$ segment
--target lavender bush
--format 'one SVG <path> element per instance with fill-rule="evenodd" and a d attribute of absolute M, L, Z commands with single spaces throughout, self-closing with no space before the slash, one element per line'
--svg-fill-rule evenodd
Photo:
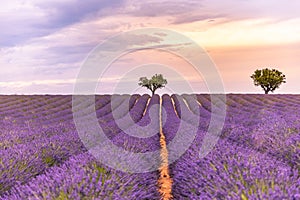
<path fill-rule="evenodd" d="M 206 94 L 186 95 L 167 95 L 150 97 L 149 95 L 105 95 L 95 96 L 95 110 L 97 119 L 107 138 L 115 145 L 129 152 L 136 153 L 154 152 L 160 149 L 158 106 L 162 97 L 162 112 L 163 130 L 168 147 L 170 175 L 173 181 L 172 190 L 173 199 L 300 199 L 300 120 L 300 95 L 227 95 L 226 103 L 216 97 L 213 103 L 211 96 Z M 79 137 L 73 119 L 71 96 L 47 96 L 38 95 L 34 96 L 0 96 L 0 199 L 139 199 L 161 199 L 157 189 L 159 173 L 158 169 L 148 173 L 129 173 L 116 170 L 97 160 L 89 153 Z M 199 159 L 199 152 L 208 129 L 212 117 L 219 118 L 212 112 L 212 103 L 218 107 L 223 103 L 227 104 L 226 120 L 218 142 L 211 152 L 203 159 Z M 75 109 L 91 106 L 83 101 L 75 105 Z M 82 111 L 82 120 L 92 113 Z M 130 165 L 139 165 L 138 161 L 132 159 Z M 144 133 L 154 133 L 148 137 L 142 137 Z M 180 150 L 184 150 L 183 155 L 176 157 Z M 114 155 L 109 152 L 104 152 L 108 157 Z M 136 129 L 136 124 L 143 129 Z"/>

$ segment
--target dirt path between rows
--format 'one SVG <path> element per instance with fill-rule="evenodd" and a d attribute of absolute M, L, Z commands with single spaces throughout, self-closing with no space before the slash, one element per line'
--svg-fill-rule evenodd
<path fill-rule="evenodd" d="M 158 180 L 158 186 L 159 186 L 158 190 L 161 195 L 161 199 L 164 200 L 169 200 L 173 198 L 172 193 L 172 183 L 173 183 L 172 179 L 169 174 L 168 161 L 168 152 L 165 138 L 162 127 L 163 126 L 162 121 L 162 98 L 160 98 L 159 116 L 160 130 L 160 139 L 161 153 L 160 151 L 161 162 L 160 169 L 159 167 L 160 176 Z"/>

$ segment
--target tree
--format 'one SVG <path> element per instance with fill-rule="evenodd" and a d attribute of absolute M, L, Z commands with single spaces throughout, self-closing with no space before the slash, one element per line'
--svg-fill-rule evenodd
<path fill-rule="evenodd" d="M 143 87 L 146 87 L 148 89 L 152 92 L 152 95 L 154 95 L 156 90 L 160 88 L 164 88 L 167 83 L 167 80 L 163 78 L 163 75 L 161 74 L 154 74 L 151 79 L 149 79 L 146 77 L 141 77 L 139 80 L 138 86 L 139 85 Z"/>
<path fill-rule="evenodd" d="M 286 83 L 285 79 L 286 79 L 284 74 L 281 72 L 275 69 L 271 69 L 265 68 L 266 69 L 257 70 L 250 76 L 254 81 L 254 85 L 257 86 L 261 86 L 262 88 L 265 92 L 265 94 L 267 94 L 271 91 L 272 92 L 274 92 L 275 89 L 279 88 L 279 87 L 282 83 Z"/>

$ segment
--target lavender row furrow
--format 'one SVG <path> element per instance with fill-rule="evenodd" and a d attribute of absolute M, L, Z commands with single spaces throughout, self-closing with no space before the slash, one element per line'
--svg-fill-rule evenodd
<path fill-rule="evenodd" d="M 162 97 L 162 129 L 166 139 L 170 166 L 170 174 L 173 181 L 172 193 L 175 199 L 300 199 L 300 177 L 299 173 L 300 159 L 300 95 L 226 95 L 226 101 L 221 96 L 204 94 L 185 95 L 142 96 L 138 95 L 105 95 L 95 96 L 95 104 L 91 101 L 85 101 L 84 95 L 72 108 L 72 96 L 4 96 L 0 98 L 0 160 L 0 199 L 144 199 L 160 199 L 157 187 L 160 145 L 159 136 L 159 104 Z M 105 139 L 113 146 L 123 150 L 117 153 L 95 139 L 95 152 L 110 161 L 101 163 L 88 153 L 82 136 L 77 131 L 73 120 L 75 116 L 89 128 L 93 129 L 90 117 L 95 114 L 92 112 L 96 111 L 97 120 L 104 134 Z M 226 104 L 226 115 L 223 129 L 215 145 L 203 159 L 199 155 L 210 146 L 203 139 L 214 139 L 216 135 L 209 133 L 212 118 L 221 123 L 223 119 L 220 113 Z M 135 169 L 142 173 L 131 173 L 121 172 L 120 169 L 126 170 Z M 114 168 L 110 162 L 118 162 Z M 79 112 L 74 116 L 74 110 Z M 155 171 L 144 172 L 150 169 Z"/>
<path fill-rule="evenodd" d="M 156 189 L 156 172 L 139 174 L 130 174 L 114 170 L 104 165 L 97 162 L 93 157 L 86 153 L 83 153 L 76 156 L 72 156 L 67 162 L 59 166 L 55 166 L 49 169 L 43 174 L 33 179 L 30 183 L 24 184 L 17 184 L 9 191 L 2 195 L 1 199 L 7 199 L 16 200 L 25 198 L 29 199 L 72 199 L 76 200 L 87 199 L 97 199 L 101 200 L 108 199 L 158 199 L 159 195 Z"/>

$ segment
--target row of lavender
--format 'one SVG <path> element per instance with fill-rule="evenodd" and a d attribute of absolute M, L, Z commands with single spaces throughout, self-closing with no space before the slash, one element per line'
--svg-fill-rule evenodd
<path fill-rule="evenodd" d="M 224 129 L 216 148 L 204 159 L 199 159 L 199 151 L 203 138 L 207 131 L 211 114 L 211 103 L 209 95 L 197 95 L 197 101 L 190 95 L 174 96 L 163 95 L 163 105 L 166 112 L 163 116 L 165 122 L 164 131 L 168 144 L 172 162 L 172 154 L 176 155 L 181 147 L 186 151 L 180 159 L 171 164 L 171 171 L 174 182 L 173 191 L 175 199 L 224 198 L 246 199 L 251 198 L 297 198 L 299 181 L 299 125 L 297 119 L 299 112 L 298 106 L 300 102 L 299 96 L 282 96 L 272 95 L 267 97 L 258 95 L 231 95 L 227 96 L 228 111 Z M 3 97 L 0 110 L 2 118 L 1 147 L 0 193 L 3 199 L 18 199 L 22 198 L 45 199 L 53 198 L 64 199 L 159 199 L 156 187 L 157 171 L 139 174 L 131 174 L 114 170 L 98 162 L 87 153 L 78 136 L 72 120 L 71 99 L 63 96 L 49 97 L 38 96 L 32 99 L 20 98 L 14 101 L 8 97 Z M 113 99 L 113 104 L 110 96 L 101 96 L 96 98 L 96 113 L 102 128 L 109 139 L 116 145 L 130 151 L 144 153 L 159 150 L 159 135 L 155 134 L 149 138 L 137 138 L 126 134 L 134 131 L 132 122 L 128 120 L 128 108 L 135 124 L 145 126 L 152 121 L 151 128 L 158 129 L 157 107 L 152 106 L 159 103 L 159 96 L 149 99 L 148 95 L 141 96 L 137 95 L 129 96 L 123 95 Z M 190 139 L 188 134 L 179 133 L 197 131 L 195 140 Z M 184 141 L 192 141 L 191 147 L 187 148 Z M 172 143 L 173 140 L 183 141 L 180 143 Z M 82 117 L 89 114 L 83 112 Z M 122 123 L 122 129 L 118 126 Z"/>
<path fill-rule="evenodd" d="M 85 151 L 87 151 L 81 142 L 72 120 L 69 119 L 73 112 L 70 109 L 70 102 L 63 99 L 68 97 L 57 98 L 51 105 L 47 104 L 47 110 L 40 109 L 39 107 L 32 107 L 32 105 L 20 97 L 16 97 L 21 99 L 15 103 L 17 107 L 7 101 L 8 105 L 2 106 L 1 110 L 2 122 L 1 126 L 6 127 L 1 131 L 0 168 L 1 166 L 0 175 L 1 179 L 0 186 L 0 194 L 2 194 L 2 199 L 22 199 L 26 198 L 39 199 L 95 199 L 93 198 L 102 199 L 109 198 L 117 199 L 144 198 L 160 197 L 156 189 L 156 180 L 157 176 L 156 172 L 134 175 L 114 170 L 98 162 Z M 159 147 L 158 142 L 145 140 L 138 145 L 131 142 L 127 146 L 121 138 L 122 130 L 117 127 L 115 120 L 128 118 L 128 107 L 130 110 L 130 114 L 136 123 L 144 124 L 150 119 L 147 113 L 144 113 L 149 96 L 145 95 L 141 97 L 138 94 L 133 96 L 120 96 L 114 99 L 115 103 L 111 103 L 111 96 L 106 96 L 96 97 L 95 109 L 100 123 L 108 138 L 112 139 L 114 143 L 119 144 L 134 151 L 144 150 L 146 145 L 150 147 L 155 146 Z M 158 98 L 153 98 L 148 107 L 150 108 L 154 101 L 158 102 Z M 29 109 L 22 109 L 22 103 L 31 108 Z M 116 110 L 118 117 L 112 115 L 112 110 Z M 82 112 L 82 119 L 89 113 Z M 39 117 L 30 118 L 34 115 L 39 115 Z M 15 109 L 14 113 L 10 109 Z"/>
<path fill-rule="evenodd" d="M 300 110 L 299 106 L 300 98 L 296 95 L 228 95 L 226 102 L 228 106 L 226 119 L 223 131 L 217 144 L 213 151 L 208 154 L 204 159 L 199 159 L 199 150 L 203 142 L 203 137 L 208 133 L 204 130 L 199 128 L 197 136 L 194 142 L 181 158 L 170 166 L 174 182 L 173 190 L 175 199 L 183 199 L 187 198 L 192 199 L 296 199 L 300 198 L 300 157 L 300 120 L 299 122 Z M 204 107 L 210 111 L 209 96 L 199 95 L 197 97 L 201 102 L 200 113 L 205 113 Z M 196 117 L 192 110 L 184 104 L 180 104 L 181 108 L 191 120 Z M 176 149 L 169 149 L 171 154 Z M 170 106 L 170 112 L 174 112 Z M 192 102 L 187 101 L 189 106 Z"/>

